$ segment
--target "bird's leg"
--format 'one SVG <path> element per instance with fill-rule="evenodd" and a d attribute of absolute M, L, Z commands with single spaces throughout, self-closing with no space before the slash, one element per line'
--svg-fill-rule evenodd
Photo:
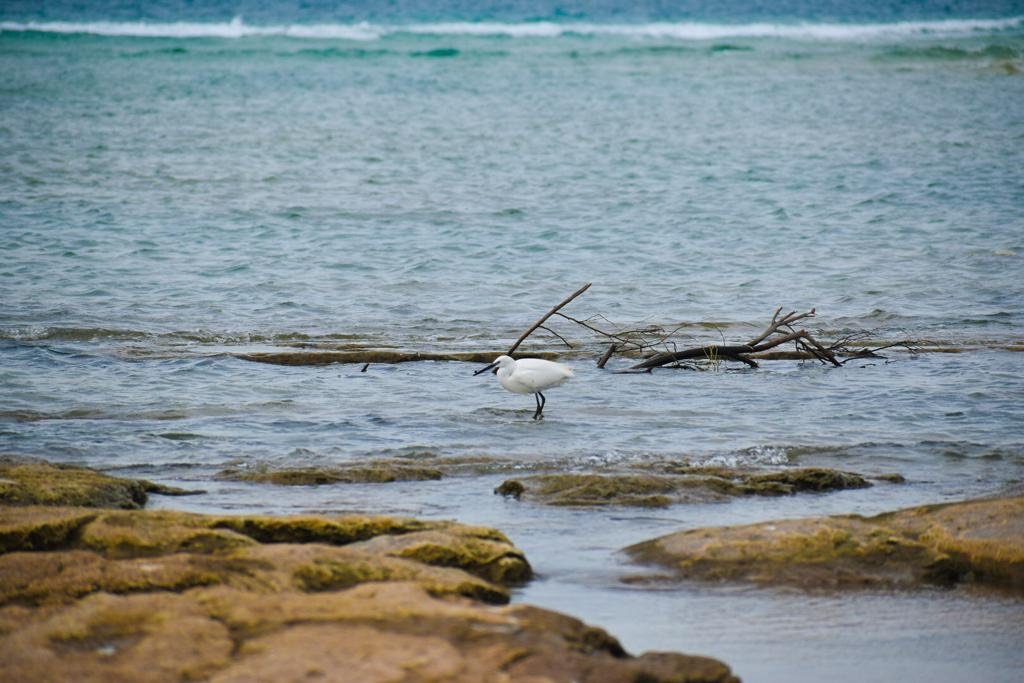
<path fill-rule="evenodd" d="M 536 392 L 535 397 L 537 404 L 537 408 L 535 413 L 533 419 L 537 420 L 542 419 L 542 413 L 546 400 L 541 392 Z"/>

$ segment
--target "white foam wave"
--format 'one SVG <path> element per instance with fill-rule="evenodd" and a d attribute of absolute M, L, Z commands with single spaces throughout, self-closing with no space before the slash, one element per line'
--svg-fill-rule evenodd
<path fill-rule="evenodd" d="M 933 35 L 940 36 L 990 32 L 1024 27 L 1024 17 L 992 20 L 956 20 L 905 22 L 882 24 L 793 23 L 718 24 L 691 22 L 665 22 L 637 24 L 552 23 L 548 22 L 508 24 L 502 23 L 439 23 L 387 28 L 384 33 L 400 32 L 443 35 L 490 35 L 516 37 L 558 37 L 566 35 L 599 35 L 688 40 L 715 40 L 731 38 L 778 38 L 824 40 L 858 40 L 919 35 Z"/>
<path fill-rule="evenodd" d="M 790 458 L 786 448 L 782 447 L 765 445 L 752 447 L 740 452 L 714 455 L 701 462 L 705 466 L 743 467 L 756 466 L 778 466 L 790 464 Z"/>
<path fill-rule="evenodd" d="M 316 38 L 358 40 L 374 40 L 382 36 L 384 32 L 380 27 L 374 27 L 366 23 L 350 24 L 260 26 L 246 24 L 238 17 L 227 23 L 176 22 L 170 23 L 126 22 L 0 22 L 0 31 L 57 33 L 62 34 L 85 34 L 107 36 L 173 38 L 240 38 L 256 36 L 282 36 L 298 38 Z"/>
<path fill-rule="evenodd" d="M 364 22 L 351 24 L 300 24 L 263 26 L 247 24 L 240 18 L 220 23 L 181 22 L 165 23 L 130 22 L 0 22 L 0 31 L 98 35 L 107 36 L 184 38 L 241 38 L 253 36 L 280 36 L 312 39 L 375 40 L 388 35 L 403 34 L 456 36 L 495 36 L 533 38 L 554 38 L 569 35 L 605 36 L 689 40 L 716 40 L 734 38 L 775 38 L 838 41 L 855 41 L 916 36 L 957 36 L 1024 28 L 1023 16 L 1000 19 L 968 19 L 888 23 L 884 24 L 786 23 L 719 24 L 690 22 L 664 22 L 637 24 L 564 23 L 546 22 L 505 23 L 493 22 L 450 22 L 395 25 L 377 25 Z"/>

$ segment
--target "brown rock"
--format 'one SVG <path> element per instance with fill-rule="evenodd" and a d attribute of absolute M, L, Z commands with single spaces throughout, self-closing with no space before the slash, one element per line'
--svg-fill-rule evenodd
<path fill-rule="evenodd" d="M 1024 496 L 917 507 L 866 518 L 854 515 L 768 522 L 743 526 L 697 529 L 673 534 L 632 546 L 626 551 L 638 560 L 670 567 L 678 578 L 749 581 L 765 584 L 786 584 L 809 588 L 826 587 L 887 587 L 914 588 L 926 585 L 974 584 L 1019 592 L 1024 591 Z"/>

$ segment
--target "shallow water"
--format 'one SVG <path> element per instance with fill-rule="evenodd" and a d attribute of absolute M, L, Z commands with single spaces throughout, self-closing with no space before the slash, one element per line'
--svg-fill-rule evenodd
<path fill-rule="evenodd" d="M 618 552 L 628 544 L 683 528 L 847 512 L 868 514 L 910 505 L 988 495 L 1019 486 L 1024 472 L 1024 355 L 1004 350 L 1024 340 L 1024 22 L 1013 3 L 865 3 L 828 17 L 816 3 L 772 7 L 736 1 L 713 8 L 581 3 L 560 15 L 545 3 L 395 5 L 391 15 L 354 3 L 354 14 L 250 2 L 239 20 L 227 4 L 209 3 L 191 13 L 172 4 L 4 3 L 0 24 L 0 449 L 208 491 L 204 497 L 154 499 L 153 506 L 241 512 L 372 512 L 455 519 L 499 527 L 526 551 L 539 576 L 514 599 L 560 609 L 607 628 L 632 650 L 673 649 L 721 657 L 746 680 L 1013 680 L 1024 665 L 1021 602 L 945 592 L 828 595 L 706 585 L 641 588 L 620 580 L 641 571 Z M 291 367 L 248 362 L 237 355 L 254 351 L 368 349 L 501 352 L 544 311 L 586 281 L 595 284 L 566 310 L 630 327 L 653 323 L 680 328 L 680 346 L 756 337 L 777 306 L 819 312 L 807 325 L 824 340 L 862 332 L 880 340 L 915 339 L 966 351 L 913 355 L 897 350 L 836 369 L 791 361 L 628 376 L 594 368 L 604 344 L 563 320 L 552 326 L 571 341 L 576 379 L 550 392 L 543 422 L 531 421 L 533 402 L 456 362 Z M 534 467 L 575 469 L 655 459 L 760 466 L 820 465 L 872 474 L 901 473 L 908 483 L 825 495 L 673 507 L 664 511 L 547 509 L 492 495 L 501 480 Z M 280 488 L 219 480 L 224 467 L 331 465 L 378 457 L 490 463 L 437 482 Z M 531 337 L 523 351 L 566 351 L 554 336 Z"/>

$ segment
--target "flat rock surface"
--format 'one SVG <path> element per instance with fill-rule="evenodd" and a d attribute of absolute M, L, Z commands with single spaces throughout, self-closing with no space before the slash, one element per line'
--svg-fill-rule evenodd
<path fill-rule="evenodd" d="M 626 548 L 627 552 L 638 561 L 670 568 L 673 578 L 740 581 L 817 588 L 878 587 L 910 588 L 967 584 L 1024 594 L 1024 495 L 916 507 L 869 517 L 850 515 L 776 521 L 741 526 L 693 529 L 672 534 Z M 650 580 L 634 576 L 631 581 Z"/>

